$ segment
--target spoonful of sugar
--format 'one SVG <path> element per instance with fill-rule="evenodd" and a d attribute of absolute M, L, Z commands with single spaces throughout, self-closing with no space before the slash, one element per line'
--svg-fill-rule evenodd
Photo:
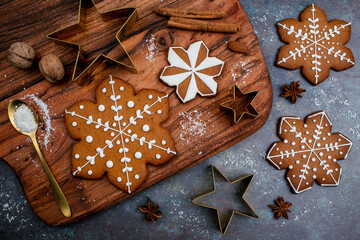
<path fill-rule="evenodd" d="M 68 218 L 71 216 L 71 210 L 67 200 L 56 180 L 49 167 L 40 149 L 36 139 L 36 132 L 38 128 L 38 117 L 34 111 L 29 105 L 24 102 L 20 100 L 14 100 L 10 101 L 8 108 L 8 112 L 9 118 L 12 124 L 17 131 L 21 133 L 30 137 L 37 152 L 39 156 L 44 169 L 47 176 L 50 182 L 51 187 L 55 196 L 56 201 L 63 215 Z"/>

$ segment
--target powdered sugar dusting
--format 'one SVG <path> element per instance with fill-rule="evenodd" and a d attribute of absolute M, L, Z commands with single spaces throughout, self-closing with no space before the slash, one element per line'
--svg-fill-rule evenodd
<path fill-rule="evenodd" d="M 41 139 L 39 139 L 39 143 L 43 145 L 46 149 L 48 149 L 47 146 L 50 142 L 51 132 L 55 130 L 52 126 L 51 123 L 52 120 L 50 116 L 50 113 L 48 105 L 43 101 L 37 97 L 36 98 L 35 94 L 31 94 L 24 97 L 23 98 L 23 99 L 27 99 L 28 98 L 32 101 L 37 105 L 38 105 L 40 113 L 42 114 L 43 120 L 45 127 L 45 131 L 41 133 Z"/>
<path fill-rule="evenodd" d="M 215 134 L 210 130 L 209 131 L 210 126 L 207 125 L 210 121 L 212 115 L 213 114 L 209 113 L 204 114 L 204 113 L 198 110 L 194 110 L 184 113 L 179 113 L 179 116 L 182 116 L 183 119 L 180 121 L 181 131 L 179 138 L 184 141 L 184 144 L 188 144 L 192 142 L 191 139 L 201 137 L 206 138 L 211 136 Z M 212 129 L 215 126 L 211 126 Z"/>
<path fill-rule="evenodd" d="M 246 62 L 240 61 L 234 65 L 233 66 L 230 71 L 231 77 L 231 78 L 230 82 L 232 83 L 236 82 L 237 83 L 239 87 L 245 86 L 247 85 L 245 79 L 246 81 L 247 76 L 253 71 L 248 67 Z"/>
<path fill-rule="evenodd" d="M 146 39 L 145 42 L 148 52 L 144 55 L 146 55 L 146 59 L 151 63 L 153 63 L 154 66 L 156 61 L 154 56 L 157 51 L 158 53 L 158 49 L 155 43 L 156 41 L 156 39 L 153 34 L 151 34 L 149 39 Z"/>

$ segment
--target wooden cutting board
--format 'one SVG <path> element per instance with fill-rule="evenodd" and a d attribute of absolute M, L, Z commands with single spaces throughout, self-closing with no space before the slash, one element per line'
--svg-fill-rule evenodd
<path fill-rule="evenodd" d="M 58 45 L 46 38 L 46 34 L 77 22 L 78 0 L 53 0 L 43 1 L 27 0 L 20 1 L 4 0 L 0 6 L 0 50 L 0 112 L 0 157 L 10 165 L 19 178 L 28 202 L 36 214 L 46 223 L 56 225 L 70 223 L 111 206 L 221 151 L 247 138 L 262 127 L 269 115 L 272 103 L 272 89 L 269 75 L 260 46 L 251 24 L 243 8 L 237 0 L 169 0 L 157 1 L 153 0 L 95 1 L 102 12 L 121 7 L 137 7 L 140 18 L 122 43 L 130 54 L 140 73 L 135 74 L 115 65 L 108 67 L 89 84 L 82 86 L 70 81 L 76 55 L 74 50 Z M 64 110 L 76 102 L 84 100 L 94 100 L 94 92 L 100 81 L 109 74 L 121 78 L 133 85 L 136 92 L 144 88 L 154 89 L 171 94 L 169 98 L 171 109 L 169 118 L 162 126 L 170 130 L 175 141 L 178 154 L 169 163 L 156 168 L 148 166 L 150 173 L 148 179 L 138 190 L 131 194 L 124 193 L 109 183 L 106 176 L 96 181 L 80 179 L 72 176 L 70 159 L 71 149 L 75 142 L 68 134 L 63 118 Z M 187 49 L 189 44 L 202 39 L 210 50 L 210 56 L 216 56 L 226 62 L 222 75 L 216 78 L 218 85 L 218 94 L 212 98 L 203 98 L 199 97 L 185 104 L 181 103 L 174 92 L 175 88 L 166 86 L 159 81 L 159 76 L 163 68 L 168 65 L 167 52 L 169 46 L 181 46 Z M 41 126 L 37 132 L 44 156 L 68 200 L 72 210 L 71 219 L 64 218 L 60 212 L 39 159 L 30 141 L 12 128 L 7 115 L 7 106 L 10 100 L 23 98 L 32 105 L 39 115 Z M 155 15 L 152 10 L 159 5 L 166 6 L 200 9 L 224 9 L 227 17 L 222 21 L 240 24 L 241 28 L 237 34 L 207 33 L 166 28 L 167 18 Z M 34 47 L 38 58 L 48 53 L 56 54 L 66 66 L 67 82 L 55 85 L 46 82 L 41 76 L 36 67 L 26 70 L 16 69 L 7 61 L 6 50 L 15 41 L 25 41 Z M 220 108 L 220 104 L 231 98 L 231 88 L 236 83 L 243 92 L 260 91 L 253 103 L 260 116 L 256 118 L 246 118 L 236 125 L 232 124 L 233 119 L 232 115 Z M 118 29 L 109 30 L 113 25 L 107 28 L 98 29 L 98 34 L 91 39 L 87 46 L 88 51 L 92 51 L 101 43 L 109 41 L 109 45 L 117 43 L 109 31 L 115 33 Z M 250 55 L 235 54 L 227 49 L 226 41 L 239 40 L 250 48 Z M 31 94 L 45 103 L 49 111 L 51 128 L 47 149 L 44 145 L 44 137 L 48 133 L 44 112 Z"/>

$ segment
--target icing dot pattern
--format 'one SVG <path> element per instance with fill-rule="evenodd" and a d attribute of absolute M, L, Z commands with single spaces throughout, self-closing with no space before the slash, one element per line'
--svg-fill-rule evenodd
<path fill-rule="evenodd" d="M 300 118 L 292 117 L 284 117 L 280 120 L 279 131 L 279 135 L 285 140 L 274 143 L 267 155 L 267 160 L 280 169 L 288 168 L 288 176 L 292 176 L 289 180 L 293 189 L 297 193 L 310 189 L 314 181 L 326 185 L 339 185 L 341 171 L 337 161 L 346 157 L 352 146 L 352 142 L 346 137 L 339 133 L 331 134 L 331 123 L 325 112 L 321 111 L 312 114 L 306 117 L 305 124 Z"/>
<path fill-rule="evenodd" d="M 65 111 L 66 124 L 70 132 L 75 125 L 82 132 L 82 125 L 87 127 L 86 134 L 79 143 L 81 145 L 86 142 L 87 147 L 83 146 L 82 148 L 90 148 L 87 153 L 74 153 L 72 160 L 76 167 L 73 175 L 85 178 L 95 174 L 99 175 L 97 166 L 100 166 L 101 171 L 106 170 L 108 177 L 116 180 L 114 184 L 119 188 L 129 193 L 135 190 L 146 179 L 140 176 L 144 176 L 144 165 L 149 164 L 156 163 L 156 165 L 169 161 L 176 153 L 174 144 L 170 134 L 162 128 L 155 118 L 163 119 L 157 115 L 167 114 L 168 108 L 167 95 L 154 90 L 143 90 L 150 92 L 142 97 L 141 101 L 139 100 L 140 96 L 129 97 L 132 92 L 132 86 L 118 79 L 113 79 L 111 76 L 102 82 L 99 86 L 101 94 L 97 97 L 96 104 L 85 102 L 82 104 L 71 107 Z M 93 114 L 89 113 L 91 109 L 95 110 Z M 158 136 L 148 132 L 159 133 Z M 88 130 L 89 126 L 94 131 Z M 112 119 L 106 119 L 109 115 Z M 93 147 L 93 151 L 89 150 Z"/>
<path fill-rule="evenodd" d="M 315 85 L 320 83 L 328 77 L 327 73 L 332 65 L 337 65 L 338 70 L 344 70 L 354 65 L 354 58 L 350 49 L 344 47 L 342 43 L 347 42 L 350 38 L 349 32 L 351 28 L 351 23 L 327 22 L 321 17 L 326 14 L 317 6 L 312 3 L 301 15 L 302 22 L 291 19 L 287 19 L 278 23 L 277 25 L 279 32 L 281 38 L 290 38 L 290 42 L 286 50 L 280 50 L 278 57 L 277 64 L 286 68 L 295 65 L 301 65 L 308 80 Z"/>

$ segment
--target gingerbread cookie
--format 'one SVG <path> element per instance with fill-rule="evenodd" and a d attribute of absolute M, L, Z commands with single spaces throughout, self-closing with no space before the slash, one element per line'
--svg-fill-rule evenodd
<path fill-rule="evenodd" d="M 100 179 L 106 173 L 109 180 L 112 184 L 124 191 L 130 193 L 139 187 L 148 177 L 147 163 L 156 166 L 166 163 L 176 154 L 174 141 L 169 131 L 159 125 L 168 118 L 169 106 L 168 95 L 154 90 L 142 90 L 135 95 L 132 86 L 119 79 L 109 76 L 100 84 L 95 93 L 97 102 L 83 101 L 75 104 L 65 111 L 65 122 L 71 136 L 80 141 L 73 146 L 71 159 L 73 168 L 73 175 L 88 179 Z"/>
<path fill-rule="evenodd" d="M 164 68 L 160 78 L 164 82 L 170 86 L 177 86 L 176 93 L 183 103 L 185 103 L 195 98 L 196 94 L 198 93 L 202 96 L 212 96 L 217 94 L 217 82 L 213 79 L 221 74 L 224 62 L 215 57 L 209 57 L 208 55 L 209 51 L 206 45 L 202 41 L 198 41 L 189 46 L 188 50 L 185 50 L 181 47 L 169 47 L 168 60 L 171 65 Z"/>
<path fill-rule="evenodd" d="M 287 178 L 294 191 L 298 193 L 302 192 L 311 188 L 315 180 L 323 186 L 338 186 L 341 175 L 341 168 L 336 161 L 346 158 L 352 146 L 352 142 L 346 137 L 339 133 L 331 133 L 332 124 L 325 112 L 321 111 L 307 116 L 304 123 L 299 117 L 282 117 L 279 124 L 279 137 L 284 141 L 274 143 L 271 148 L 266 158 L 278 169 L 289 169 L 287 173 Z"/>
<path fill-rule="evenodd" d="M 313 4 L 305 9 L 300 16 L 300 21 L 293 19 L 287 19 L 277 24 L 278 30 L 281 40 L 289 44 L 280 48 L 276 64 L 281 67 L 292 70 L 302 67 L 302 73 L 312 84 L 316 85 L 322 82 L 329 76 L 330 68 L 339 71 L 347 69 L 354 65 L 354 58 L 350 49 L 344 46 L 349 40 L 351 33 L 351 23 L 339 20 L 333 20 L 328 23 L 326 14 L 316 5 Z"/>

